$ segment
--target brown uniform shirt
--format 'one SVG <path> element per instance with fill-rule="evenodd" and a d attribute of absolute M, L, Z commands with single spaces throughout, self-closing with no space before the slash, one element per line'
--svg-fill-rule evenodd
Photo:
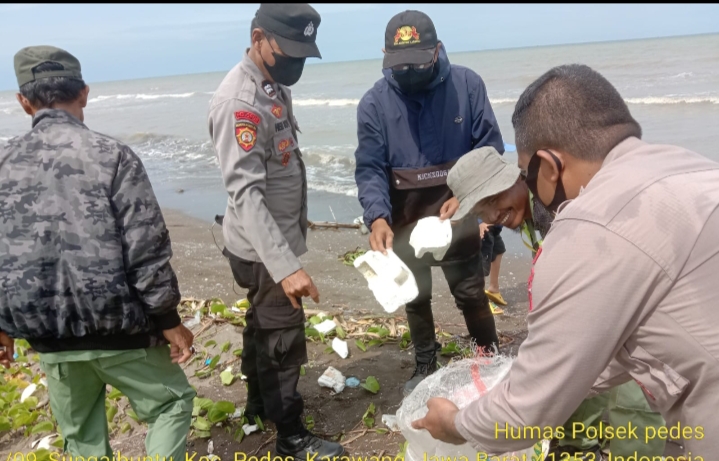
<path fill-rule="evenodd" d="M 712 460 L 719 452 L 719 320 L 719 164 L 680 147 L 648 144 L 636 138 L 628 138 L 610 151 L 601 168 L 577 198 L 561 207 L 534 266 L 531 312 L 528 317 L 528 335 L 506 380 L 459 412 L 455 421 L 458 431 L 479 450 L 497 453 L 531 446 L 533 439 L 506 440 L 502 432 L 497 438 L 495 423 L 503 427 L 560 427 L 588 395 L 633 379 L 642 385 L 650 405 L 664 416 L 668 428 L 679 423 L 692 431 L 683 434 L 688 452 Z"/>

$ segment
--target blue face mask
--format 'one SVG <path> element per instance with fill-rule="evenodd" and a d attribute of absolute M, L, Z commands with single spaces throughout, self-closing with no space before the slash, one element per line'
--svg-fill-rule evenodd
<path fill-rule="evenodd" d="M 406 94 L 413 94 L 421 91 L 426 88 L 429 83 L 433 80 L 439 67 L 436 62 L 433 65 L 425 69 L 417 70 L 410 66 L 407 70 L 397 71 L 393 71 L 392 74 L 393 79 L 397 82 L 401 90 Z"/>

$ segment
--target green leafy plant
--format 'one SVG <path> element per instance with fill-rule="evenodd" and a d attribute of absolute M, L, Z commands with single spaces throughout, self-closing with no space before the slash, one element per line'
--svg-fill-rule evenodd
<path fill-rule="evenodd" d="M 374 419 L 375 411 L 375 407 L 374 403 L 370 403 L 366 411 L 363 415 L 362 419 L 363 423 L 368 429 L 373 429 L 375 421 Z"/>
<path fill-rule="evenodd" d="M 364 352 L 366 352 L 367 347 L 364 342 L 364 341 L 360 339 L 356 339 L 355 341 L 355 345 L 361 350 Z"/>
<path fill-rule="evenodd" d="M 376 394 L 380 389 L 380 385 L 377 379 L 373 376 L 368 376 L 365 381 L 361 385 L 363 388 L 374 394 Z"/>
<path fill-rule="evenodd" d="M 345 265 L 349 266 L 353 266 L 356 259 L 364 254 L 368 251 L 360 248 L 361 247 L 356 247 L 354 250 L 348 251 L 342 255 L 340 255 L 338 259 Z"/>

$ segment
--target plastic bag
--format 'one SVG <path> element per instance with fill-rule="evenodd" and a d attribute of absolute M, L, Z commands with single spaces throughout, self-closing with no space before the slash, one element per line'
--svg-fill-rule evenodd
<path fill-rule="evenodd" d="M 473 401 L 483 396 L 490 389 L 499 383 L 507 374 L 514 359 L 501 355 L 496 355 L 491 357 L 478 357 L 454 362 L 440 369 L 422 381 L 409 396 L 404 399 L 400 408 L 396 415 L 400 429 L 408 443 L 405 455 L 405 461 L 423 461 L 434 456 L 449 459 L 465 457 L 470 461 L 480 459 L 477 452 L 469 443 L 462 445 L 453 445 L 434 439 L 425 429 L 417 430 L 411 427 L 412 421 L 423 418 L 427 412 L 426 402 L 433 397 L 441 397 L 449 399 L 461 409 L 467 406 Z M 502 454 L 499 458 L 487 457 L 487 459 L 505 459 L 531 460 L 535 453 L 535 446 L 522 451 Z"/>

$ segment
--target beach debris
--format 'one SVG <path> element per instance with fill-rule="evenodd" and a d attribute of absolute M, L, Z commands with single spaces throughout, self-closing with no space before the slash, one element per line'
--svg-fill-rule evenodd
<path fill-rule="evenodd" d="M 210 440 L 208 441 L 207 452 L 209 454 L 213 454 L 214 450 L 214 444 L 212 440 Z"/>
<path fill-rule="evenodd" d="M 361 384 L 362 387 L 372 393 L 375 394 L 380 390 L 380 385 L 377 379 L 373 376 L 368 376 L 365 380 L 365 382 Z"/>
<path fill-rule="evenodd" d="M 233 373 L 233 369 L 231 365 L 224 370 L 224 371 L 220 373 L 220 378 L 223 385 L 228 386 L 232 384 L 235 378 L 235 376 Z"/>
<path fill-rule="evenodd" d="M 312 230 L 322 228 L 339 229 L 343 228 L 354 229 L 360 229 L 360 224 L 348 224 L 333 222 L 318 222 L 308 221 L 308 228 Z"/>
<path fill-rule="evenodd" d="M 30 383 L 24 390 L 21 395 L 20 402 L 22 403 L 31 396 L 36 391 L 37 387 L 37 385 L 33 383 Z"/>
<path fill-rule="evenodd" d="M 335 337 L 332 342 L 332 349 L 343 359 L 347 358 L 348 354 L 348 347 L 346 341 L 340 339 Z"/>
<path fill-rule="evenodd" d="M 242 311 L 246 310 L 250 308 L 250 303 L 248 299 L 242 299 L 237 301 L 233 307 L 235 307 Z"/>
<path fill-rule="evenodd" d="M 228 418 L 228 419 L 233 420 L 239 419 L 243 417 L 244 415 L 244 408 L 237 408 L 234 413 L 231 414 Z"/>
<path fill-rule="evenodd" d="M 387 312 L 391 313 L 418 297 L 418 288 L 414 277 L 411 271 L 392 250 L 387 250 L 387 255 L 377 251 L 369 251 L 355 260 L 354 265 L 365 278 L 371 291 L 377 300 Z"/>
<path fill-rule="evenodd" d="M 397 419 L 396 415 L 390 415 L 384 414 L 381 419 L 382 423 L 389 429 L 394 432 L 396 432 L 400 431 L 400 428 Z"/>
<path fill-rule="evenodd" d="M 44 449 L 51 450 L 53 442 L 59 437 L 59 434 L 55 433 L 46 436 L 31 443 L 31 449 L 36 450 Z"/>
<path fill-rule="evenodd" d="M 197 311 L 195 315 L 189 320 L 185 322 L 184 321 L 184 326 L 189 329 L 193 328 L 201 323 L 201 312 Z"/>
<path fill-rule="evenodd" d="M 334 330 L 335 330 L 336 326 L 335 322 L 330 319 L 326 319 L 328 320 L 325 320 L 320 323 L 314 325 L 314 327 L 319 333 L 326 334 Z"/>
<path fill-rule="evenodd" d="M 416 258 L 420 258 L 427 253 L 431 253 L 436 261 L 441 261 L 444 257 L 451 244 L 452 236 L 452 229 L 450 220 L 441 221 L 438 217 L 426 217 L 418 221 L 410 236 L 409 244 L 415 249 L 415 254 Z"/>
<path fill-rule="evenodd" d="M 249 435 L 254 432 L 258 431 L 258 425 L 256 424 L 253 425 L 245 424 L 241 427 L 245 435 Z"/>
<path fill-rule="evenodd" d="M 340 371 L 330 366 L 325 371 L 322 376 L 318 379 L 318 384 L 322 387 L 327 387 L 333 389 L 335 393 L 339 393 L 343 391 L 345 387 L 345 378 Z"/>
<path fill-rule="evenodd" d="M 360 229 L 361 234 L 365 235 L 369 233 L 370 232 L 366 225 L 364 224 L 363 217 L 361 216 L 357 218 L 356 218 L 353 223 L 355 224 L 359 224 L 360 225 L 359 229 Z"/>
<path fill-rule="evenodd" d="M 354 377 L 347 377 L 345 381 L 346 386 L 350 388 L 356 388 L 360 385 L 360 381 L 358 378 Z"/>
<path fill-rule="evenodd" d="M 361 247 L 357 247 L 353 250 L 348 251 L 342 255 L 339 256 L 339 260 L 344 264 L 348 266 L 353 266 L 355 260 L 366 253 L 366 250 L 359 248 Z"/>

